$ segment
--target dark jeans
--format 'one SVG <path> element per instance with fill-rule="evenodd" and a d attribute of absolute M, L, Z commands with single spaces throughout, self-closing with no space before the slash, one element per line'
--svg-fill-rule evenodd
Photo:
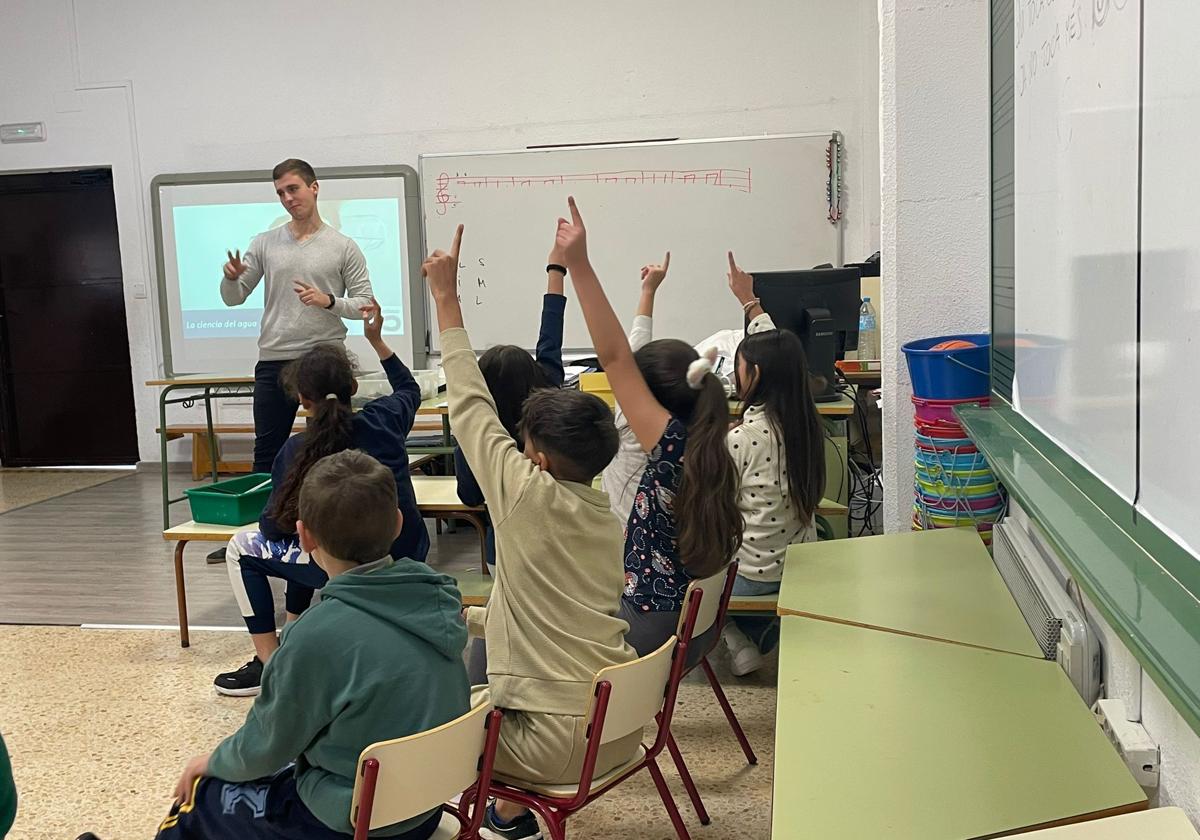
<path fill-rule="evenodd" d="M 298 797 L 293 769 L 289 767 L 271 777 L 243 783 L 234 783 L 211 777 L 201 778 L 194 792 L 193 804 L 184 810 L 175 805 L 159 829 L 156 840 L 318 840 L 345 840 L 353 835 L 332 830 L 314 816 Z M 396 836 L 396 840 L 425 840 L 432 835 L 440 819 L 440 810 L 414 829 Z"/>
<path fill-rule="evenodd" d="M 642 611 L 629 599 L 622 597 L 618 616 L 629 623 L 630 628 L 624 638 L 641 658 L 655 651 L 677 632 L 681 611 Z M 702 655 L 707 653 L 714 643 L 715 628 L 709 628 L 694 639 L 689 646 L 686 668 L 691 669 L 697 665 Z"/>
<path fill-rule="evenodd" d="M 275 457 L 290 435 L 296 418 L 298 403 L 288 394 L 279 381 L 280 374 L 289 361 L 259 361 L 255 367 L 255 382 L 253 396 L 253 411 L 255 431 L 253 470 L 260 473 L 270 473 Z"/>

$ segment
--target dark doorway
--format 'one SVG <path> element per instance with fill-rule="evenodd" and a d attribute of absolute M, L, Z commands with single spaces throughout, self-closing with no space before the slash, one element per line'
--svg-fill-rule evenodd
<path fill-rule="evenodd" d="M 5 466 L 96 465 L 134 464 L 138 458 L 135 410 L 111 169 L 0 175 L 0 462 Z"/>

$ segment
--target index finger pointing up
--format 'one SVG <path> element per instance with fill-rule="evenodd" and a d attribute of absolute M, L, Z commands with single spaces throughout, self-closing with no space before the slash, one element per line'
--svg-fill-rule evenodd
<path fill-rule="evenodd" d="M 734 272 L 738 271 L 734 256 L 731 250 L 727 252 L 730 271 Z"/>
<path fill-rule="evenodd" d="M 461 243 L 464 230 L 464 225 L 460 223 L 457 227 L 451 248 L 450 255 L 457 264 L 459 257 Z"/>
<path fill-rule="evenodd" d="M 572 219 L 574 225 L 582 228 L 584 225 L 582 218 L 578 210 L 575 200 L 573 196 L 568 196 L 568 203 Z"/>
<path fill-rule="evenodd" d="M 668 250 L 665 254 L 664 260 L 662 266 L 664 272 L 669 270 L 670 257 L 670 253 Z"/>

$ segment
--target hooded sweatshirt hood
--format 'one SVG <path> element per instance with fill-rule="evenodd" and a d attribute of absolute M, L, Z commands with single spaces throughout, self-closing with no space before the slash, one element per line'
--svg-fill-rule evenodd
<path fill-rule="evenodd" d="M 294 760 L 298 797 L 317 818 L 334 831 L 352 834 L 349 817 L 358 757 L 365 746 L 426 731 L 459 717 L 469 709 L 470 692 L 462 656 L 468 634 L 461 616 L 461 597 L 453 580 L 414 560 L 386 558 L 332 578 L 324 588 L 321 600 L 283 630 L 280 649 L 267 661 L 262 677 L 261 692 L 240 730 L 220 744 L 210 757 L 209 774 L 229 782 L 244 782 L 271 776 Z M 433 812 L 372 833 L 379 837 L 411 830 Z"/>
<path fill-rule="evenodd" d="M 467 640 L 466 625 L 453 619 L 461 612 L 461 596 L 453 578 L 435 571 L 426 564 L 407 559 L 393 561 L 388 557 L 378 562 L 337 576 L 329 581 L 321 593 L 322 603 L 335 602 L 418 637 L 448 659 L 460 659 Z"/>

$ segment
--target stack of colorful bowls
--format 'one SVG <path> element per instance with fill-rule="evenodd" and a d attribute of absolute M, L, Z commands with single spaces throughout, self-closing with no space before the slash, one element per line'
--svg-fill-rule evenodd
<path fill-rule="evenodd" d="M 954 415 L 955 406 L 966 403 L 988 405 L 986 370 L 979 370 L 979 365 L 986 365 L 986 336 L 950 336 L 940 339 L 929 339 L 906 346 L 915 394 L 915 469 L 913 523 L 914 531 L 955 527 L 974 527 L 987 545 L 991 544 L 993 526 L 1005 509 L 1005 494 L 985 460 Z M 963 364 L 963 350 L 974 351 Z M 914 370 L 914 354 L 922 370 Z"/>

